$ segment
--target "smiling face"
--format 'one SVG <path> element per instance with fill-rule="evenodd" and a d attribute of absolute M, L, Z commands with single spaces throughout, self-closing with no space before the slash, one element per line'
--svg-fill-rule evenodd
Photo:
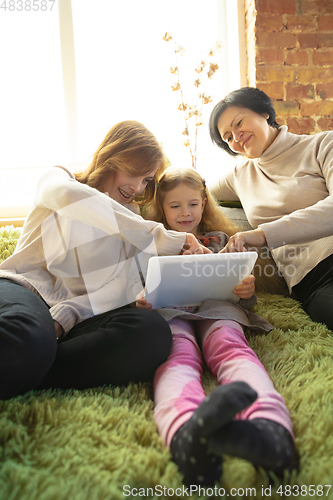
<path fill-rule="evenodd" d="M 223 140 L 228 143 L 229 147 L 234 151 L 250 159 L 259 158 L 266 149 L 271 145 L 278 133 L 278 129 L 272 128 L 267 122 L 268 115 L 264 116 L 246 108 L 230 106 L 220 115 L 218 122 L 218 129 Z"/>
<path fill-rule="evenodd" d="M 197 228 L 200 223 L 206 201 L 202 199 L 201 192 L 193 189 L 182 183 L 170 191 L 166 192 L 163 202 L 163 209 L 166 221 L 171 229 L 180 232 L 190 232 L 195 235 L 197 235 Z"/>
<path fill-rule="evenodd" d="M 149 182 L 153 181 L 158 168 L 156 165 L 156 168 L 144 176 L 132 176 L 125 172 L 119 171 L 108 180 L 103 187 L 103 192 L 107 192 L 112 199 L 123 205 L 130 203 L 145 190 Z"/>

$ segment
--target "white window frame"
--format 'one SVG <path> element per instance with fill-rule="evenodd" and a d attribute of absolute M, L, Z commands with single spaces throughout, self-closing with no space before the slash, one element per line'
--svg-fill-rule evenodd
<path fill-rule="evenodd" d="M 76 83 L 77 79 L 76 71 L 73 20 L 71 0 L 58 0 L 59 18 L 59 35 L 61 50 L 64 95 L 68 135 L 70 139 L 70 151 L 71 163 L 76 165 L 78 156 L 78 113 Z M 218 7 L 218 15 L 222 20 L 227 18 L 228 22 L 221 22 L 220 29 L 225 41 L 225 50 L 226 66 L 232 68 L 228 73 L 227 93 L 237 87 L 246 85 L 246 54 L 244 0 L 219 0 Z M 16 226 L 22 226 L 31 206 L 18 206 L 0 207 L 0 225 L 12 224 Z M 34 173 L 37 177 L 41 167 L 34 168 Z M 238 22 L 238 32 L 234 27 L 236 18 Z M 3 173 L 6 168 L 0 169 Z"/>

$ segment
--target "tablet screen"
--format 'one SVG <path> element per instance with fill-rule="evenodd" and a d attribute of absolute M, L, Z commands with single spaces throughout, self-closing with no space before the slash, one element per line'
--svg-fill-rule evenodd
<path fill-rule="evenodd" d="M 257 252 L 245 252 L 165 256 L 155 256 L 149 259 L 145 290 L 145 298 L 154 308 L 167 307 L 184 307 L 200 305 L 203 301 L 211 299 L 216 300 L 230 300 L 237 303 L 239 299 L 233 292 L 234 288 L 250 275 L 258 255 Z"/>

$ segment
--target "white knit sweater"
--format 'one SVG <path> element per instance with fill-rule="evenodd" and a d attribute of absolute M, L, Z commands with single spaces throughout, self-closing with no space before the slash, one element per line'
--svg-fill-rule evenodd
<path fill-rule="evenodd" d="M 153 255 L 170 255 L 180 253 L 187 234 L 174 231 L 166 231 L 162 224 L 146 220 L 97 190 L 78 182 L 70 172 L 61 167 L 53 167 L 46 170 L 39 182 L 34 203 L 25 223 L 15 251 L 7 260 L 0 264 L 0 277 L 9 278 L 39 294 L 49 306 L 51 315 L 67 332 L 76 324 L 92 316 L 132 303 L 143 287 L 140 272 L 145 273 L 148 260 Z"/>
<path fill-rule="evenodd" d="M 224 174 L 221 166 L 221 177 L 211 188 L 212 195 L 221 200 L 240 200 L 252 228 L 260 227 L 264 232 L 273 257 L 291 289 L 295 285 L 312 269 L 320 262 L 333 253 L 333 132 L 325 132 L 314 135 L 296 135 L 288 132 L 287 126 L 282 126 L 277 137 L 259 159 L 245 160 L 235 166 L 233 170 Z"/>

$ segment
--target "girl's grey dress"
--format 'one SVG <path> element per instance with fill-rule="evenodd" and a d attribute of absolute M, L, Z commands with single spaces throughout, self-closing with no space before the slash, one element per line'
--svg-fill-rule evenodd
<path fill-rule="evenodd" d="M 257 314 L 250 312 L 249 308 L 253 307 L 257 302 L 257 298 L 254 294 L 250 299 L 240 299 L 238 303 L 230 301 L 206 300 L 199 306 L 184 309 L 180 308 L 159 308 L 155 310 L 167 321 L 177 318 L 187 320 L 193 320 L 212 319 L 217 320 L 222 319 L 235 321 L 247 328 L 268 332 L 275 328 L 266 320 Z M 214 253 L 218 253 L 226 244 L 229 238 L 226 234 L 220 231 L 212 231 L 197 239 Z"/>

